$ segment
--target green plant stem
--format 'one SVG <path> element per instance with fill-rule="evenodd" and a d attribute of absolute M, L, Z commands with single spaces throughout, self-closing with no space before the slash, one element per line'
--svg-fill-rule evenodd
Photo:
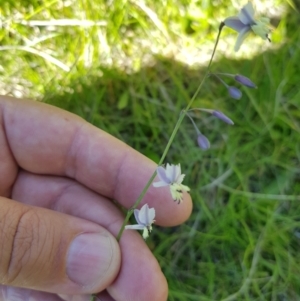
<path fill-rule="evenodd" d="M 177 133 L 180 126 L 187 112 L 193 103 L 200 91 L 204 84 L 205 80 L 209 74 L 212 62 L 216 51 L 220 36 L 222 30 L 224 26 L 223 22 L 220 23 L 218 35 L 215 43 L 211 58 L 210 60 L 204 76 L 197 89 L 193 96 L 184 110 L 182 111 L 170 137 L 166 147 L 159 161 L 158 166 L 160 166 L 163 162 Z M 127 223 L 133 212 L 137 207 L 139 205 L 150 186 L 156 175 L 156 170 L 149 180 L 131 209 L 128 211 L 121 228 L 117 236 L 117 240 L 119 241 Z"/>
<path fill-rule="evenodd" d="M 194 94 L 186 107 L 181 113 L 177 122 L 170 137 L 166 147 L 159 161 L 158 166 L 160 166 L 163 162 L 177 133 L 182 122 L 187 112 L 190 108 L 202 88 L 205 81 L 209 74 L 212 62 L 216 51 L 220 36 L 222 30 L 225 24 L 221 21 L 218 34 L 210 60 L 207 68 L 203 78 Z M 156 170 L 152 175 L 149 180 L 131 209 L 129 209 L 127 213 L 121 228 L 117 236 L 117 241 L 120 241 L 122 235 L 126 225 L 128 222 L 133 212 L 138 206 L 141 202 L 146 193 L 154 179 L 156 175 Z M 91 295 L 90 301 L 95 301 L 96 295 Z"/>

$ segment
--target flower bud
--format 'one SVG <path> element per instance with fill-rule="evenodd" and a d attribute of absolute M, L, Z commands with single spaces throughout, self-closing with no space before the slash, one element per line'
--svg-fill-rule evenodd
<path fill-rule="evenodd" d="M 252 88 L 256 88 L 257 86 L 248 78 L 242 75 L 236 74 L 238 75 L 235 75 L 234 79 L 241 84 L 247 87 Z"/>
<path fill-rule="evenodd" d="M 212 115 L 219 119 L 228 124 L 233 125 L 234 123 L 231 119 L 221 112 L 216 110 L 215 109 L 212 113 Z"/>
<path fill-rule="evenodd" d="M 201 149 L 206 150 L 210 148 L 210 143 L 208 139 L 202 134 L 200 134 L 202 133 L 198 134 L 197 140 L 198 144 Z"/>
<path fill-rule="evenodd" d="M 240 99 L 242 95 L 242 92 L 237 88 L 233 86 L 228 86 L 228 91 L 231 97 L 235 99 Z"/>

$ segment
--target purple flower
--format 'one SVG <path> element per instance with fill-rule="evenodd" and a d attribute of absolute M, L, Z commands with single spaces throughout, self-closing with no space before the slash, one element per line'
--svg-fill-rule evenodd
<path fill-rule="evenodd" d="M 233 121 L 224 114 L 222 112 L 215 110 L 213 112 L 212 110 L 212 115 L 223 121 L 228 124 L 233 125 L 234 123 Z"/>
<path fill-rule="evenodd" d="M 154 182 L 152 186 L 157 187 L 169 186 L 170 190 L 173 200 L 178 202 L 179 203 L 183 201 L 183 191 L 189 192 L 190 188 L 189 187 L 182 184 L 182 182 L 185 176 L 184 174 L 181 174 L 181 169 L 180 164 L 176 165 L 172 165 L 168 164 L 167 163 L 166 168 L 159 166 L 157 168 L 157 174 L 159 178 L 160 182 Z"/>
<path fill-rule="evenodd" d="M 206 150 L 210 148 L 210 143 L 206 136 L 205 137 L 202 133 L 198 133 L 197 141 L 200 148 L 204 150 Z"/>
<path fill-rule="evenodd" d="M 264 40 L 268 39 L 270 41 L 268 35 L 270 32 L 269 23 L 270 19 L 263 17 L 256 19 L 254 17 L 255 12 L 251 2 L 248 2 L 241 10 L 237 16 L 229 17 L 224 20 L 225 25 L 231 28 L 239 33 L 234 49 L 236 51 L 238 51 L 243 42 L 248 35 L 251 31 L 260 36 Z"/>
<path fill-rule="evenodd" d="M 149 208 L 148 204 L 144 204 L 141 209 L 135 209 L 134 211 L 134 215 L 137 222 L 137 224 L 135 225 L 127 225 L 126 224 L 125 229 L 142 230 L 143 230 L 143 235 L 142 235 L 144 239 L 148 238 L 149 234 L 152 230 L 152 224 L 154 223 L 155 213 L 155 209 L 153 208 Z"/>
<path fill-rule="evenodd" d="M 242 95 L 242 92 L 237 88 L 233 86 L 229 86 L 220 76 L 221 75 L 227 76 L 234 77 L 232 74 L 224 73 L 217 74 L 213 73 L 211 74 L 213 75 L 226 87 L 228 91 L 230 96 L 235 99 L 240 99 Z"/>
<path fill-rule="evenodd" d="M 241 84 L 247 87 L 252 88 L 256 88 L 256 85 L 248 78 L 242 75 L 240 75 L 238 74 L 234 76 L 234 79 Z"/>
<path fill-rule="evenodd" d="M 228 86 L 227 88 L 230 96 L 235 99 L 240 99 L 242 95 L 242 92 L 237 88 L 233 86 Z"/>

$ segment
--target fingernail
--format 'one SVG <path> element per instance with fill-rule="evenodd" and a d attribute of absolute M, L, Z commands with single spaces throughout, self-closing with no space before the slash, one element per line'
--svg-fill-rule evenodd
<path fill-rule="evenodd" d="M 103 277 L 108 270 L 112 260 L 113 254 L 112 245 L 109 237 L 104 234 L 90 234 L 82 234 L 76 237 L 70 246 L 67 259 L 67 274 L 70 279 L 77 284 L 82 285 L 92 284 Z"/>

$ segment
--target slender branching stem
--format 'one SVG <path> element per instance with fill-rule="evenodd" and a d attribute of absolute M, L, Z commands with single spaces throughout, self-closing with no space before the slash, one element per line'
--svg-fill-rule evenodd
<path fill-rule="evenodd" d="M 205 80 L 209 74 L 212 62 L 216 51 L 220 36 L 222 30 L 225 24 L 221 21 L 218 34 L 210 60 L 204 76 L 197 89 L 186 107 L 181 113 L 177 122 L 170 137 L 166 147 L 162 155 L 158 164 L 159 166 L 163 163 L 166 156 L 175 137 L 181 124 L 189 109 L 193 103 L 200 91 L 204 84 Z M 133 212 L 133 210 L 137 208 L 150 186 L 156 175 L 156 170 L 149 180 L 131 209 L 128 211 L 121 228 L 117 236 L 117 240 L 119 241 L 127 223 L 129 219 Z"/>
<path fill-rule="evenodd" d="M 225 24 L 221 21 L 218 34 L 210 60 L 203 78 L 200 83 L 197 89 L 186 107 L 181 113 L 171 135 L 168 142 L 166 147 L 159 161 L 158 166 L 159 166 L 163 163 L 173 141 L 185 116 L 195 100 L 203 86 L 206 79 L 210 74 L 210 70 L 211 66 L 218 44 L 221 32 Z M 122 235 L 126 225 L 128 222 L 134 210 L 138 207 L 153 181 L 156 175 L 156 170 L 150 178 L 141 193 L 132 207 L 128 210 L 125 218 L 121 228 L 117 236 L 117 241 L 120 241 Z M 95 301 L 97 296 L 91 295 L 90 301 Z"/>

